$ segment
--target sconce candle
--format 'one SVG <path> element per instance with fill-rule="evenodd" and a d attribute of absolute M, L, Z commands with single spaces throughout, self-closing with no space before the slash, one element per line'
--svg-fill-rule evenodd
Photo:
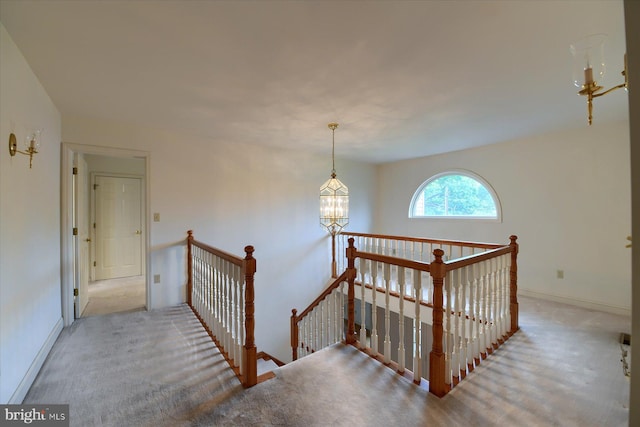
<path fill-rule="evenodd" d="M 587 96 L 588 124 L 592 124 L 593 99 L 604 95 L 614 90 L 621 88 L 627 88 L 628 84 L 626 58 L 626 53 L 624 56 L 624 68 L 621 74 L 624 76 L 624 83 L 620 84 L 602 92 L 603 87 L 598 85 L 597 80 L 594 80 L 594 73 L 600 81 L 605 72 L 604 53 L 604 45 L 606 38 L 606 34 L 595 34 L 586 37 L 576 42 L 569 47 L 574 59 L 574 69 L 573 76 L 574 84 L 580 89 L 577 94 Z M 584 82 L 579 81 L 584 76 Z"/>

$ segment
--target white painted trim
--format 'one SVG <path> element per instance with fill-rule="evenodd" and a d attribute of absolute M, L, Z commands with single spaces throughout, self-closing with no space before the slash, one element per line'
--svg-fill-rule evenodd
<path fill-rule="evenodd" d="M 518 287 L 518 295 L 526 296 L 544 300 L 552 301 L 594 310 L 625 316 L 631 316 L 631 309 L 623 307 L 610 305 L 588 300 L 576 299 L 576 298 L 538 292 L 525 289 Z"/>
<path fill-rule="evenodd" d="M 9 400 L 7 404 L 21 404 L 40 370 L 63 328 L 63 319 L 59 318 L 54 327 L 41 348 L 22 380 Z"/>
<path fill-rule="evenodd" d="M 74 258 L 72 232 L 73 228 L 72 217 L 73 202 L 72 195 L 71 169 L 73 164 L 73 153 L 78 153 L 127 158 L 141 158 L 145 160 L 145 172 L 144 179 L 145 183 L 144 206 L 145 262 L 146 296 L 146 310 L 152 310 L 151 262 L 150 237 L 150 225 L 149 216 L 151 211 L 150 206 L 150 152 L 143 151 L 62 142 L 61 147 L 61 234 L 61 275 L 62 297 L 62 313 L 65 327 L 70 325 L 75 321 L 73 299 Z"/>

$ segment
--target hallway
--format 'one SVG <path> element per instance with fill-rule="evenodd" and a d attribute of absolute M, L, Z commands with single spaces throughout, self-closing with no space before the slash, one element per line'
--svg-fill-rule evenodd
<path fill-rule="evenodd" d="M 276 378 L 244 390 L 189 308 L 183 305 L 163 309 L 82 318 L 63 331 L 23 403 L 70 403 L 71 426 L 271 426 L 389 426 L 449 425 L 480 426 L 625 426 L 628 422 L 629 381 L 622 373 L 619 332 L 629 332 L 629 318 L 531 298 L 521 297 L 521 329 L 442 400 L 407 381 L 352 347 L 339 344 L 275 370 Z"/>
<path fill-rule="evenodd" d="M 134 276 L 128 277 L 90 282 L 88 287 L 89 301 L 82 314 L 82 317 L 86 317 L 112 313 L 117 313 L 137 311 L 144 311 L 146 305 L 145 282 L 145 276 Z"/>

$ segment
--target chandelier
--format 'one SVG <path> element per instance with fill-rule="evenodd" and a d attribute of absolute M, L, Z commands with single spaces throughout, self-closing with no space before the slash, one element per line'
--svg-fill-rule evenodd
<path fill-rule="evenodd" d="M 335 130 L 339 125 L 336 123 L 329 123 L 328 126 L 332 131 L 332 164 L 333 166 L 330 179 L 323 184 L 320 189 L 320 224 L 333 236 L 339 233 L 349 222 L 348 214 L 349 208 L 349 201 L 348 188 L 340 181 L 336 177 L 334 153 L 335 153 Z"/>

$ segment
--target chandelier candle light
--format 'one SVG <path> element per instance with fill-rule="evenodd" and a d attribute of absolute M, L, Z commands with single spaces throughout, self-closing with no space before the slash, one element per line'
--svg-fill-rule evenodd
<path fill-rule="evenodd" d="M 327 229 L 332 236 L 338 234 L 348 224 L 349 218 L 349 201 L 348 188 L 340 181 L 336 178 L 335 163 L 335 130 L 339 125 L 336 123 L 329 123 L 328 126 L 332 131 L 333 135 L 332 156 L 333 167 L 330 179 L 323 184 L 320 189 L 320 224 Z"/>
<path fill-rule="evenodd" d="M 621 73 L 624 78 L 624 82 L 603 92 L 597 93 L 603 89 L 594 78 L 594 74 L 598 78 L 602 78 L 605 72 L 604 53 L 604 43 L 606 39 L 606 34 L 595 34 L 586 37 L 571 45 L 570 48 L 574 61 L 574 66 L 573 77 L 575 86 L 581 89 L 577 94 L 587 96 L 588 118 L 589 125 L 592 124 L 593 99 L 604 95 L 617 89 L 623 88 L 628 89 L 627 62 L 627 58 L 625 53 L 624 58 L 624 68 Z"/>

